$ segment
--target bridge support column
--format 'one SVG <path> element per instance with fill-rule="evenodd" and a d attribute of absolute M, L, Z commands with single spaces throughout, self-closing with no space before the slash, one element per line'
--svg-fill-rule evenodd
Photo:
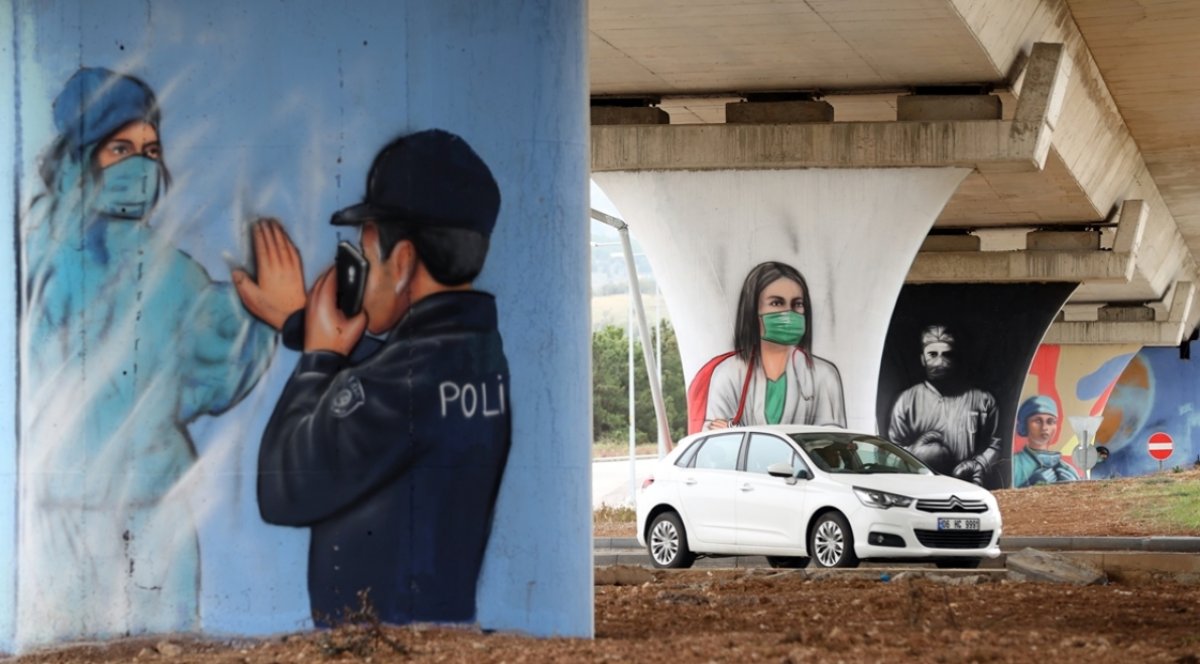
<path fill-rule="evenodd" d="M 592 635 L 588 274 L 586 4 L 579 0 L 494 3 L 454 0 L 271 3 L 11 0 L 0 12 L 5 47 L 0 58 L 0 206 L 8 242 L 1 243 L 0 337 L 0 641 L 0 651 L 159 632 L 261 635 L 294 630 L 358 604 L 360 588 L 384 620 L 478 621 L 483 628 L 582 637 Z M 330 225 L 331 213 L 363 202 L 374 157 L 399 137 L 437 128 L 466 141 L 427 134 L 425 164 L 442 169 L 433 186 L 415 187 L 403 176 L 385 176 L 361 221 L 387 213 L 448 232 L 415 242 L 432 278 L 456 287 L 465 279 L 496 298 L 439 293 L 408 311 L 376 355 L 299 354 L 280 347 L 276 321 L 247 313 L 234 290 L 228 262 L 250 265 L 239 286 L 268 268 L 251 262 L 250 221 L 277 217 L 299 248 L 308 288 L 332 265 L 339 240 L 359 243 L 358 228 Z M 284 409 L 319 440 L 287 448 L 277 466 L 259 474 L 267 418 Z M 296 511 L 268 522 L 260 487 L 269 481 L 287 486 L 278 502 Z M 371 288 L 383 302 L 432 284 L 413 268 L 413 278 Z M 408 365 L 373 382 L 361 365 L 390 351 Z M 135 156 L 105 181 L 99 156 L 108 144 Z M 129 126 L 143 142 L 148 125 L 160 143 L 121 147 L 115 133 Z M 145 218 L 127 219 L 127 195 L 141 195 Z M 486 165 L 500 190 L 497 219 L 489 181 L 470 150 Z M 313 598 L 325 590 L 340 606 L 321 610 Z M 492 327 L 498 326 L 509 373 L 503 373 Z M 489 246 L 457 231 L 491 231 Z M 293 391 L 295 375 L 316 380 Z"/>
<path fill-rule="evenodd" d="M 893 305 L 912 262 L 936 216 L 969 170 L 963 168 L 825 169 L 606 172 L 593 176 L 622 213 L 652 263 L 677 332 L 687 381 L 712 357 L 733 349 L 739 294 L 749 273 L 762 262 L 778 261 L 796 268 L 807 282 L 809 302 L 806 325 L 811 332 L 811 354 L 837 368 L 847 426 L 866 431 L 875 430 L 875 401 L 880 357 Z M 798 406 L 792 412 L 807 412 L 811 422 L 813 410 Z M 812 397 L 811 387 L 802 384 L 800 392 Z"/>
<path fill-rule="evenodd" d="M 1154 398 L 1152 391 L 1145 391 L 1132 401 L 1127 401 L 1139 385 L 1138 380 L 1146 376 L 1135 370 L 1130 376 L 1132 390 L 1113 400 L 1120 379 L 1142 347 L 1136 344 L 1043 344 L 1037 349 L 1021 391 L 1020 404 L 1039 396 L 1049 399 L 1058 408 L 1057 428 L 1043 447 L 1052 454 L 1056 453 L 1082 477 L 1087 477 L 1086 464 L 1080 464 L 1073 457 L 1084 440 L 1074 425 L 1078 417 L 1102 417 L 1103 421 L 1089 443 L 1107 448 L 1109 459 L 1097 462 L 1095 478 L 1118 476 L 1112 472 L 1120 463 L 1112 458 L 1118 444 L 1123 445 L 1137 432 L 1148 412 L 1143 407 Z M 1012 453 L 1015 460 L 1032 441 L 1027 427 L 1023 435 L 1018 427 L 1012 437 Z M 1176 349 L 1163 349 L 1167 355 Z M 1149 384 L 1143 381 L 1139 386 L 1146 388 Z"/>

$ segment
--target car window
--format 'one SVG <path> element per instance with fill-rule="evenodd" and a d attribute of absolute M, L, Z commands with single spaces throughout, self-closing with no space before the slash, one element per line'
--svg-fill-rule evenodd
<path fill-rule="evenodd" d="M 738 455 L 742 438 L 742 433 L 728 433 L 710 436 L 703 441 L 695 456 L 693 467 L 701 469 L 736 470 Z"/>
<path fill-rule="evenodd" d="M 689 467 L 691 466 L 697 451 L 703 445 L 703 440 L 695 441 L 685 450 L 680 454 L 675 463 L 676 466 L 683 467 Z"/>
<path fill-rule="evenodd" d="M 805 433 L 789 435 L 793 440 L 798 443 L 816 466 L 825 472 L 859 474 L 896 473 L 929 475 L 933 473 L 908 451 L 891 442 L 874 436 L 848 433 Z"/>
<path fill-rule="evenodd" d="M 749 438 L 745 470 L 748 472 L 766 474 L 769 466 L 776 463 L 786 463 L 796 469 L 800 463 L 797 454 L 792 446 L 778 437 L 766 434 L 752 433 Z"/>

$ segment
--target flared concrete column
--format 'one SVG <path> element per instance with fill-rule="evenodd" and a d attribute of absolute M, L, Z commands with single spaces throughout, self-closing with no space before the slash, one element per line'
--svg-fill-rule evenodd
<path fill-rule="evenodd" d="M 1077 284 L 909 284 L 900 293 L 889 326 L 880 375 L 877 408 L 880 432 L 905 447 L 937 471 L 993 489 L 1011 486 L 1012 435 L 1026 373 L 1043 335 Z"/>
<path fill-rule="evenodd" d="M 338 239 L 359 242 L 357 229 L 331 227 L 330 213 L 362 201 L 373 157 L 392 139 L 420 130 L 441 129 L 460 135 L 489 167 L 500 187 L 500 211 L 483 271 L 473 286 L 494 294 L 510 374 L 501 399 L 458 404 L 465 418 L 512 414 L 512 441 L 478 583 L 476 618 L 484 628 L 587 637 L 593 632 L 589 473 L 591 442 L 587 251 L 587 120 L 585 2 L 550 0 L 497 4 L 458 0 L 275 3 L 13 0 L 0 13 L 0 96 L 8 108 L 0 117 L 0 201 L 9 238 L 0 255 L 8 287 L 0 289 L 0 311 L 9 322 L 0 333 L 1 420 L 18 423 L 0 429 L 0 610 L 0 650 L 161 630 L 260 635 L 311 625 L 307 578 L 311 528 L 264 524 L 256 499 L 259 442 L 300 355 L 277 346 L 272 333 L 251 349 L 246 327 L 210 325 L 198 319 L 166 329 L 142 295 L 171 303 L 197 302 L 176 280 L 149 272 L 101 289 L 86 275 L 74 295 L 58 310 L 19 305 L 14 298 L 49 247 L 31 240 L 32 203 L 59 185 L 42 181 L 37 166 L 58 135 L 52 103 L 80 67 L 101 67 L 139 79 L 157 95 L 162 156 L 172 178 L 149 220 L 153 242 L 130 239 L 132 250 L 117 253 L 112 238 L 89 236 L 68 246 L 113 249 L 92 258 L 113 270 L 170 255 L 197 284 L 230 294 L 228 262 L 246 265 L 251 251 L 247 223 L 260 215 L 279 218 L 299 248 L 309 287 L 333 262 Z M 206 372 L 245 367 L 226 401 L 209 398 L 207 379 L 184 377 L 182 390 L 140 387 L 131 376 L 157 376 L 167 347 L 184 358 L 199 334 L 221 334 L 243 351 L 235 357 L 204 355 Z M 54 330 L 75 324 L 90 345 L 70 360 L 87 368 L 48 391 L 44 373 L 17 396 L 17 365 L 26 379 L 36 350 L 60 340 Z M 71 427 L 98 448 L 28 463 L 37 453 L 68 448 L 34 434 L 34 421 Z M 423 521 L 450 530 L 457 525 L 422 494 L 411 497 Z M 31 533 L 60 544 L 58 559 L 41 559 L 20 542 Z M 428 560 L 426 533 L 387 532 L 413 555 Z M 347 392 L 338 413 L 351 418 L 368 388 Z M 46 502 L 65 505 L 82 494 L 85 502 L 47 517 Z M 105 526 L 123 519 L 132 523 L 127 533 Z M 116 400 L 96 405 L 90 397 L 111 392 Z M 83 219 L 65 218 L 67 230 L 84 228 Z M 177 405 L 187 397 L 201 405 L 190 410 Z M 109 268 L 90 266 L 78 273 L 99 274 Z M 464 452 L 464 468 L 477 460 Z"/>
<path fill-rule="evenodd" d="M 1142 346 L 1131 344 L 1063 345 L 1055 344 L 1041 344 L 1033 358 L 1021 392 L 1020 404 L 1039 396 L 1048 398 L 1058 410 L 1057 426 L 1041 449 L 1060 455 L 1063 462 L 1071 465 L 1081 478 L 1087 477 L 1086 463 L 1082 466 L 1071 457 L 1084 442 L 1082 434 L 1074 428 L 1074 417 L 1099 417 L 1103 420 L 1088 442 L 1093 445 L 1105 445 L 1099 441 L 1112 442 L 1122 422 L 1120 417 L 1103 418 L 1107 406 L 1120 377 Z M 1015 458 L 1031 441 L 1027 426 L 1023 435 L 1017 426 L 1012 439 L 1012 453 Z M 1108 477 L 1119 462 L 1104 460 L 1096 466 L 1096 477 Z"/>
<path fill-rule="evenodd" d="M 1195 357 L 1181 358 L 1180 347 L 1143 347 L 1128 363 L 1113 387 L 1103 411 L 1103 421 L 1096 441 L 1110 450 L 1110 458 L 1093 469 L 1093 478 L 1114 478 L 1147 475 L 1168 469 L 1195 467 L 1200 460 L 1200 416 L 1195 409 L 1200 397 L 1200 366 Z M 1150 455 L 1149 442 L 1151 436 L 1161 440 L 1160 434 L 1166 434 L 1172 442 L 1169 456 L 1160 461 Z M 1189 342 L 1193 353 L 1196 348 L 1195 342 Z"/>
<path fill-rule="evenodd" d="M 936 217 L 969 170 L 961 168 L 891 169 L 828 169 L 604 172 L 593 177 L 626 219 L 653 266 L 677 332 L 686 380 L 711 358 L 734 348 L 735 311 L 744 280 L 755 266 L 766 261 L 781 261 L 799 270 L 809 287 L 812 354 L 834 365 L 840 377 L 847 426 L 860 430 L 875 430 L 875 401 L 880 357 L 892 308 L 913 259 Z"/>

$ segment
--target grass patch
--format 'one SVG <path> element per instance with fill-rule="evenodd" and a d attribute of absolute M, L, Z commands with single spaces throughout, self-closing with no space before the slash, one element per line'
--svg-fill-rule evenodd
<path fill-rule="evenodd" d="M 614 507 L 616 506 L 603 505 L 598 509 L 594 511 L 594 525 L 607 525 L 630 524 L 636 522 L 636 512 L 634 508 L 625 506 Z"/>
<path fill-rule="evenodd" d="M 593 443 L 593 459 L 605 458 L 628 457 L 629 453 L 628 441 L 620 442 L 621 441 L 604 440 Z M 657 454 L 657 443 L 638 443 L 635 448 L 637 456 Z"/>
<path fill-rule="evenodd" d="M 1131 503 L 1131 515 L 1151 523 L 1156 531 L 1167 533 L 1178 531 L 1195 531 L 1200 529 L 1200 476 L 1195 472 L 1178 471 L 1169 475 L 1160 475 L 1136 486 L 1130 493 Z"/>

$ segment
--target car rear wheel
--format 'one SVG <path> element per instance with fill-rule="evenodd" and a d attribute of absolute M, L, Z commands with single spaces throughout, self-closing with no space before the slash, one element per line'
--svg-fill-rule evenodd
<path fill-rule="evenodd" d="M 799 569 L 804 568 L 809 564 L 810 559 L 806 557 L 793 557 L 771 556 L 766 557 L 768 563 L 771 568 L 784 569 Z"/>
<path fill-rule="evenodd" d="M 939 559 L 934 561 L 938 569 L 977 569 L 980 565 L 983 559 L 976 557 L 957 557 L 953 558 Z"/>
<path fill-rule="evenodd" d="M 689 568 L 695 560 L 695 556 L 688 548 L 686 533 L 679 516 L 674 512 L 667 511 L 656 516 L 650 527 L 647 539 L 647 547 L 654 566 L 658 568 Z"/>
<path fill-rule="evenodd" d="M 809 535 L 809 551 L 812 555 L 812 559 L 819 567 L 832 568 L 842 568 L 857 567 L 859 561 L 854 551 L 853 534 L 845 518 L 838 512 L 832 511 L 821 514 Z"/>

